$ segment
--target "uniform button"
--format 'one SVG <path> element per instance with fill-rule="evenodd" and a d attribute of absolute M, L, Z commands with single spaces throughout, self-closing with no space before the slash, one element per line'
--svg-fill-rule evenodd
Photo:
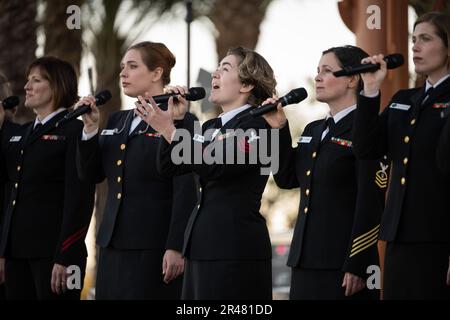
<path fill-rule="evenodd" d="M 17 190 L 18 187 L 18 183 L 15 183 L 15 187 Z"/>
<path fill-rule="evenodd" d="M 202 192 L 202 188 L 200 186 L 199 191 L 200 192 Z"/>
<path fill-rule="evenodd" d="M 120 147 L 121 150 L 125 150 L 126 146 L 125 144 L 121 144 Z"/>
<path fill-rule="evenodd" d="M 13 207 L 14 205 L 15 207 L 16 202 L 14 199 L 12 202 Z"/>
<path fill-rule="evenodd" d="M 408 159 L 406 156 L 403 160 L 404 165 L 407 165 L 408 161 Z"/>
<path fill-rule="evenodd" d="M 409 143 L 410 139 L 409 136 L 405 136 L 404 138 L 404 142 L 407 143 Z"/>
<path fill-rule="evenodd" d="M 120 183 L 121 183 L 122 179 L 120 176 L 118 177 L 117 178 L 117 182 Z"/>
<path fill-rule="evenodd" d="M 308 170 L 306 173 L 307 176 L 310 176 L 311 174 L 311 170 Z"/>
<path fill-rule="evenodd" d="M 116 166 L 120 166 L 122 164 L 122 160 L 118 160 L 116 164 L 118 165 Z"/>
<path fill-rule="evenodd" d="M 200 209 L 200 205 L 198 205 L 197 208 Z"/>
<path fill-rule="evenodd" d="M 305 192 L 306 196 L 309 196 L 310 192 L 309 188 L 308 190 L 307 188 Z"/>
<path fill-rule="evenodd" d="M 20 151 L 21 155 L 23 155 L 24 154 L 24 150 L 23 149 Z"/>
<path fill-rule="evenodd" d="M 307 214 L 308 210 L 308 207 L 305 207 L 304 209 L 304 213 Z"/>
<path fill-rule="evenodd" d="M 17 171 L 20 171 L 21 170 L 21 166 L 17 166 Z"/>
<path fill-rule="evenodd" d="M 414 118 L 413 118 L 410 123 L 412 125 L 414 125 L 416 123 L 416 119 Z"/>
<path fill-rule="evenodd" d="M 314 152 L 312 154 L 312 158 L 316 158 L 317 154 L 318 153 Z"/>
<path fill-rule="evenodd" d="M 122 196 L 122 194 L 120 193 L 117 194 L 117 199 L 120 200 Z"/>
<path fill-rule="evenodd" d="M 406 181 L 406 180 L 403 176 L 401 179 L 401 185 L 405 185 Z"/>

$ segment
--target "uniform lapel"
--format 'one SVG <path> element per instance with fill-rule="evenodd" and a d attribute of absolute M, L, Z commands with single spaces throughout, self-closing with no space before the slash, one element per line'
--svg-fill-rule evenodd
<path fill-rule="evenodd" d="M 214 142 L 217 141 L 217 137 L 221 135 L 221 134 L 225 134 L 227 129 L 229 130 L 232 129 L 237 129 L 242 121 L 249 118 L 244 117 L 244 115 L 248 113 L 252 110 L 256 108 L 255 107 L 251 107 L 247 109 L 242 111 L 236 115 L 220 128 L 220 131 L 216 134 L 215 138 L 210 142 Z"/>
<path fill-rule="evenodd" d="M 55 128 L 56 128 L 56 123 L 65 116 L 68 112 L 69 111 L 65 110 L 56 115 L 48 121 L 40 128 L 34 131 L 33 132 L 34 123 L 33 121 L 27 130 L 24 139 L 25 143 L 25 147 L 31 144 L 37 140 L 45 134 Z"/>
<path fill-rule="evenodd" d="M 244 115 L 248 113 L 252 110 L 256 108 L 255 107 L 251 107 L 242 111 L 236 115 L 231 119 L 224 125 L 222 127 L 220 130 L 220 133 L 225 133 L 227 129 L 233 129 L 237 128 L 240 123 L 245 119 Z"/>
<path fill-rule="evenodd" d="M 442 97 L 446 95 L 447 95 L 450 90 L 450 78 L 447 78 L 444 82 L 440 84 L 437 88 L 432 91 L 428 98 L 423 105 L 423 108 L 426 108 L 436 103 L 447 102 L 449 101 L 441 101 Z"/>
<path fill-rule="evenodd" d="M 326 119 L 323 119 L 321 123 L 317 126 L 314 128 L 312 136 L 313 146 L 313 150 L 318 150 L 322 143 L 322 135 L 327 126 L 326 121 Z"/>
<path fill-rule="evenodd" d="M 145 132 L 149 131 L 148 129 L 152 128 L 149 125 L 146 131 L 147 123 L 145 121 L 141 120 L 141 121 L 132 132 L 129 136 L 129 140 L 130 139 L 144 132 L 143 130 L 145 130 Z"/>
<path fill-rule="evenodd" d="M 335 127 L 332 137 L 337 137 L 341 136 L 348 131 L 350 131 L 352 128 L 355 111 L 353 110 L 336 124 Z"/>

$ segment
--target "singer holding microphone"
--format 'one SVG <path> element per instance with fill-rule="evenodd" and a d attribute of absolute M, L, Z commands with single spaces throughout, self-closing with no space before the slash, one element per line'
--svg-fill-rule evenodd
<path fill-rule="evenodd" d="M 361 74 L 364 80 L 364 91 L 359 95 L 354 134 L 354 151 L 359 158 L 376 158 L 387 153 L 393 162 L 390 189 L 381 226 L 381 238 L 387 242 L 384 271 L 384 299 L 450 299 L 450 208 L 448 197 L 450 193 L 449 158 L 449 139 L 450 133 L 448 113 L 446 118 L 441 117 L 442 111 L 447 111 L 450 106 L 450 74 L 449 63 L 450 15 L 439 12 L 429 12 L 418 18 L 414 25 L 412 54 L 416 73 L 427 78 L 424 87 L 398 91 L 392 98 L 385 110 L 379 116 L 380 96 L 380 86 L 387 74 L 386 65 L 382 55 L 365 58 L 362 63 L 380 64 L 381 68 L 377 72 Z"/>
<path fill-rule="evenodd" d="M 280 170 L 273 176 L 278 186 L 285 189 L 300 188 L 301 200 L 287 264 L 292 268 L 290 300 L 377 299 L 378 290 L 369 291 L 365 286 L 367 275 L 366 270 L 371 265 L 378 265 L 377 243 L 380 217 L 383 209 L 384 192 L 386 185 L 376 183 L 376 175 L 383 169 L 388 169 L 381 161 L 360 161 L 355 158 L 352 149 L 352 136 L 354 113 L 356 106 L 357 94 L 362 88 L 362 82 L 359 75 L 336 78 L 332 73 L 350 65 L 358 64 L 362 58 L 369 56 L 362 49 L 352 46 L 344 46 L 331 48 L 323 52 L 315 79 L 317 100 L 328 104 L 330 112 L 326 118 L 312 122 L 306 126 L 298 142 L 297 147 L 293 148 L 288 122 L 280 105 L 276 111 L 263 115 L 271 127 L 280 129 Z M 275 99 L 271 98 L 264 103 L 274 103 Z"/>
<path fill-rule="evenodd" d="M 261 117 L 251 118 L 243 117 L 263 101 L 274 94 L 276 83 L 272 69 L 265 59 L 254 51 L 239 47 L 228 52 L 212 75 L 212 89 L 209 100 L 222 108 L 223 112 L 218 118 L 206 121 L 198 134 L 188 139 L 192 149 L 190 160 L 177 165 L 172 162 L 172 150 L 178 147 L 181 141 L 173 140 L 179 130 L 172 125 L 173 117 L 182 117 L 186 110 L 186 101 L 181 97 L 176 105 L 169 99 L 169 110 L 164 112 L 158 109 L 153 101 L 149 105 L 141 98 L 137 109 L 141 117 L 159 131 L 163 136 L 158 154 L 161 173 L 175 175 L 193 171 L 200 176 L 201 189 L 199 202 L 188 223 L 185 236 L 183 254 L 187 257 L 182 299 L 272 299 L 271 266 L 271 245 L 265 220 L 259 211 L 261 199 L 268 177 L 260 172 L 262 165 L 259 158 L 253 165 L 248 160 L 250 153 L 262 147 L 261 132 L 270 128 Z M 200 155 L 210 152 L 213 147 L 218 155 L 222 151 L 222 160 L 207 163 Z M 235 134 L 238 129 L 253 131 L 252 139 L 238 138 Z M 174 87 L 173 92 L 182 94 L 186 93 L 186 88 Z M 235 163 L 236 157 L 246 160 L 240 163 Z M 200 161 L 195 161 L 196 156 L 200 156 Z"/>
<path fill-rule="evenodd" d="M 76 152 L 76 141 L 81 134 L 82 126 L 81 120 L 55 128 L 55 123 L 62 118 L 77 100 L 77 76 L 72 66 L 65 61 L 52 57 L 44 57 L 36 60 L 28 67 L 27 75 L 25 107 L 32 109 L 37 115 L 36 120 L 19 127 L 8 133 L 2 132 L 2 146 L 7 177 L 7 202 L 4 207 L 0 244 L 0 257 L 5 257 L 5 282 L 7 299 L 56 299 L 79 300 L 81 288 L 76 286 L 69 286 L 67 267 L 72 266 L 80 277 L 74 280 L 82 286 L 86 262 L 87 252 L 84 240 L 88 229 L 94 202 L 94 186 L 80 182 L 74 160 Z M 4 123 L 4 117 L 1 113 L 0 123 Z"/>
<path fill-rule="evenodd" d="M 197 200 L 195 179 L 192 173 L 173 178 L 164 177 L 157 172 L 156 165 L 157 146 L 161 138 L 160 133 L 136 116 L 136 110 L 121 111 L 111 115 L 105 129 L 99 132 L 99 113 L 94 97 L 84 97 L 77 105 L 91 105 L 93 111 L 83 115 L 84 129 L 82 139 L 79 143 L 77 158 L 80 177 L 97 184 L 106 178 L 108 185 L 108 194 L 106 206 L 97 237 L 97 243 L 100 247 L 100 254 L 96 284 L 96 299 L 180 299 L 184 266 L 184 259 L 181 254 L 185 226 Z M 124 94 L 131 97 L 135 97 L 147 94 L 151 96 L 163 95 L 163 87 L 170 82 L 170 72 L 175 63 L 175 57 L 163 43 L 141 42 L 129 47 L 122 60 L 120 78 Z M 183 121 L 183 126 L 192 127 L 195 117 L 191 114 L 187 114 Z"/>

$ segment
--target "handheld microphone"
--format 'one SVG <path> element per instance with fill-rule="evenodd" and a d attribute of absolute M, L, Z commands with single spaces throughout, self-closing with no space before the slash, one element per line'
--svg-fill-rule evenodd
<path fill-rule="evenodd" d="M 18 105 L 20 101 L 18 97 L 16 96 L 11 96 L 6 98 L 2 101 L 2 105 L 5 110 L 7 110 L 12 109 Z"/>
<path fill-rule="evenodd" d="M 249 114 L 250 116 L 255 117 L 260 116 L 276 109 L 280 102 L 283 107 L 290 104 L 295 104 L 300 102 L 307 98 L 308 95 L 306 90 L 303 88 L 298 88 L 292 90 L 287 94 L 276 101 L 277 103 L 264 105 L 250 111 Z"/>
<path fill-rule="evenodd" d="M 360 64 L 360 65 L 344 67 L 343 69 L 335 72 L 332 74 L 336 77 L 347 76 L 363 73 L 370 72 L 374 72 L 380 69 L 380 64 Z M 404 62 L 403 54 L 392 54 L 384 57 L 383 61 L 386 61 L 388 69 L 393 69 L 402 66 Z"/>
<path fill-rule="evenodd" d="M 63 123 L 64 123 L 73 119 L 75 119 L 82 115 L 91 111 L 91 109 L 90 105 L 83 105 L 81 106 L 75 110 L 65 115 L 62 119 L 57 122 L 56 126 L 58 126 Z M 95 97 L 95 102 L 97 106 L 100 106 L 104 104 L 110 100 L 112 96 L 109 90 L 105 90 L 98 93 Z"/>
<path fill-rule="evenodd" d="M 186 100 L 191 101 L 196 101 L 204 98 L 206 94 L 205 89 L 202 87 L 192 87 L 194 88 L 189 88 L 189 90 L 188 94 L 182 95 Z M 160 95 L 154 96 L 152 97 L 157 104 L 166 103 L 167 103 L 170 97 L 172 97 L 177 98 L 175 97 L 181 94 L 177 93 L 169 93 L 167 94 Z M 150 100 L 145 99 L 149 104 Z"/>

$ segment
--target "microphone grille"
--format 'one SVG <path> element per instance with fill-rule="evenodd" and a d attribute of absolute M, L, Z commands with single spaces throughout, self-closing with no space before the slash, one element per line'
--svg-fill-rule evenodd
<path fill-rule="evenodd" d="M 397 53 L 395 54 L 387 55 L 385 58 L 386 64 L 387 62 L 387 68 L 389 69 L 393 69 L 402 66 L 404 63 L 404 59 L 402 54 Z"/>
<path fill-rule="evenodd" d="M 7 110 L 9 109 L 12 109 L 17 106 L 20 102 L 19 97 L 15 96 L 11 96 L 6 98 L 2 101 L 3 108 Z"/>
<path fill-rule="evenodd" d="M 307 98 L 308 95 L 306 90 L 303 88 L 298 88 L 291 90 L 286 96 L 286 100 L 287 100 L 289 104 L 293 104 L 298 103 L 302 101 Z"/>
<path fill-rule="evenodd" d="M 104 90 L 97 94 L 95 98 L 96 98 L 96 105 L 99 106 L 104 104 L 110 100 L 112 96 L 110 91 L 108 90 Z"/>
<path fill-rule="evenodd" d="M 202 99 L 206 96 L 206 92 L 204 88 L 202 87 L 194 87 L 189 89 L 189 93 L 187 94 L 185 98 L 190 101 L 194 101 Z"/>

